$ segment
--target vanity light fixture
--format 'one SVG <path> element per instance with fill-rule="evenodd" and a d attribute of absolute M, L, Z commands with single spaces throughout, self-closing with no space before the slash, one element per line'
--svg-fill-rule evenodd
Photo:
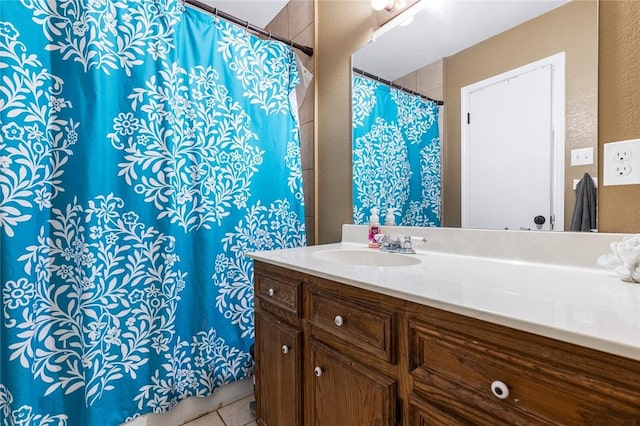
<path fill-rule="evenodd" d="M 385 33 L 397 26 L 408 26 L 412 21 L 414 16 L 428 7 L 428 1 L 422 0 L 418 0 L 411 4 L 404 10 L 385 23 L 380 27 L 374 31 L 371 37 L 371 41 L 374 41 Z M 374 1 L 384 2 L 382 0 L 372 0 L 372 5 Z M 398 1 L 393 1 L 394 5 L 398 5 Z"/>
<path fill-rule="evenodd" d="M 385 10 L 390 11 L 394 8 L 396 4 L 396 0 L 370 0 L 371 6 L 374 10 L 379 11 Z"/>

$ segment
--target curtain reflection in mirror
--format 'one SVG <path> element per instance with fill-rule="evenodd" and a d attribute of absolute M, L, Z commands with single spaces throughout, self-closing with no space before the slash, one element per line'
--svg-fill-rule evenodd
<path fill-rule="evenodd" d="M 379 207 L 381 217 L 385 217 L 389 209 L 393 209 L 397 225 L 404 226 L 440 226 L 441 212 L 441 151 L 438 121 L 439 110 L 435 103 L 367 78 L 353 75 L 353 123 L 353 220 L 355 224 L 367 224 L 371 207 Z"/>

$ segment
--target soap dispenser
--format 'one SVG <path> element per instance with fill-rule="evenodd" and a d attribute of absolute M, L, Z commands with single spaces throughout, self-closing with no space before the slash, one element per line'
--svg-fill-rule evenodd
<path fill-rule="evenodd" d="M 396 225 L 395 218 L 395 209 L 393 208 L 388 208 L 387 211 L 385 219 L 385 225 L 390 226 L 394 226 Z"/>
<path fill-rule="evenodd" d="M 369 241 L 369 247 L 374 248 L 379 247 L 379 245 L 375 238 L 375 237 L 380 231 L 380 223 L 378 214 L 379 210 L 377 207 L 371 208 L 371 213 L 369 223 L 369 231 L 368 235 Z"/>

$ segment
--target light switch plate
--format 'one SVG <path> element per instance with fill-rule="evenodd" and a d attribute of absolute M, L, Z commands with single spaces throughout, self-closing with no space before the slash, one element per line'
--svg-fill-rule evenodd
<path fill-rule="evenodd" d="M 603 181 L 603 186 L 640 184 L 640 140 L 629 140 L 625 141 L 608 143 L 604 144 Z"/>
<path fill-rule="evenodd" d="M 587 147 L 589 148 L 573 149 L 571 151 L 571 166 L 588 165 L 593 164 L 594 160 L 593 147 Z"/>
<path fill-rule="evenodd" d="M 577 187 L 577 185 L 580 181 L 582 179 L 573 179 L 573 190 L 575 191 Z M 594 184 L 597 188 L 598 182 L 598 181 L 597 177 L 592 177 Z"/>

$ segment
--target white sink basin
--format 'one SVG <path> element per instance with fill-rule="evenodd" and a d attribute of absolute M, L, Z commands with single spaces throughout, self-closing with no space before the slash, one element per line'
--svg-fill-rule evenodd
<path fill-rule="evenodd" d="M 406 266 L 415 265 L 421 262 L 419 259 L 403 254 L 382 252 L 374 250 L 358 250 L 339 249 L 335 250 L 326 250 L 315 252 L 312 255 L 318 259 L 335 262 L 347 265 L 362 266 Z"/>

